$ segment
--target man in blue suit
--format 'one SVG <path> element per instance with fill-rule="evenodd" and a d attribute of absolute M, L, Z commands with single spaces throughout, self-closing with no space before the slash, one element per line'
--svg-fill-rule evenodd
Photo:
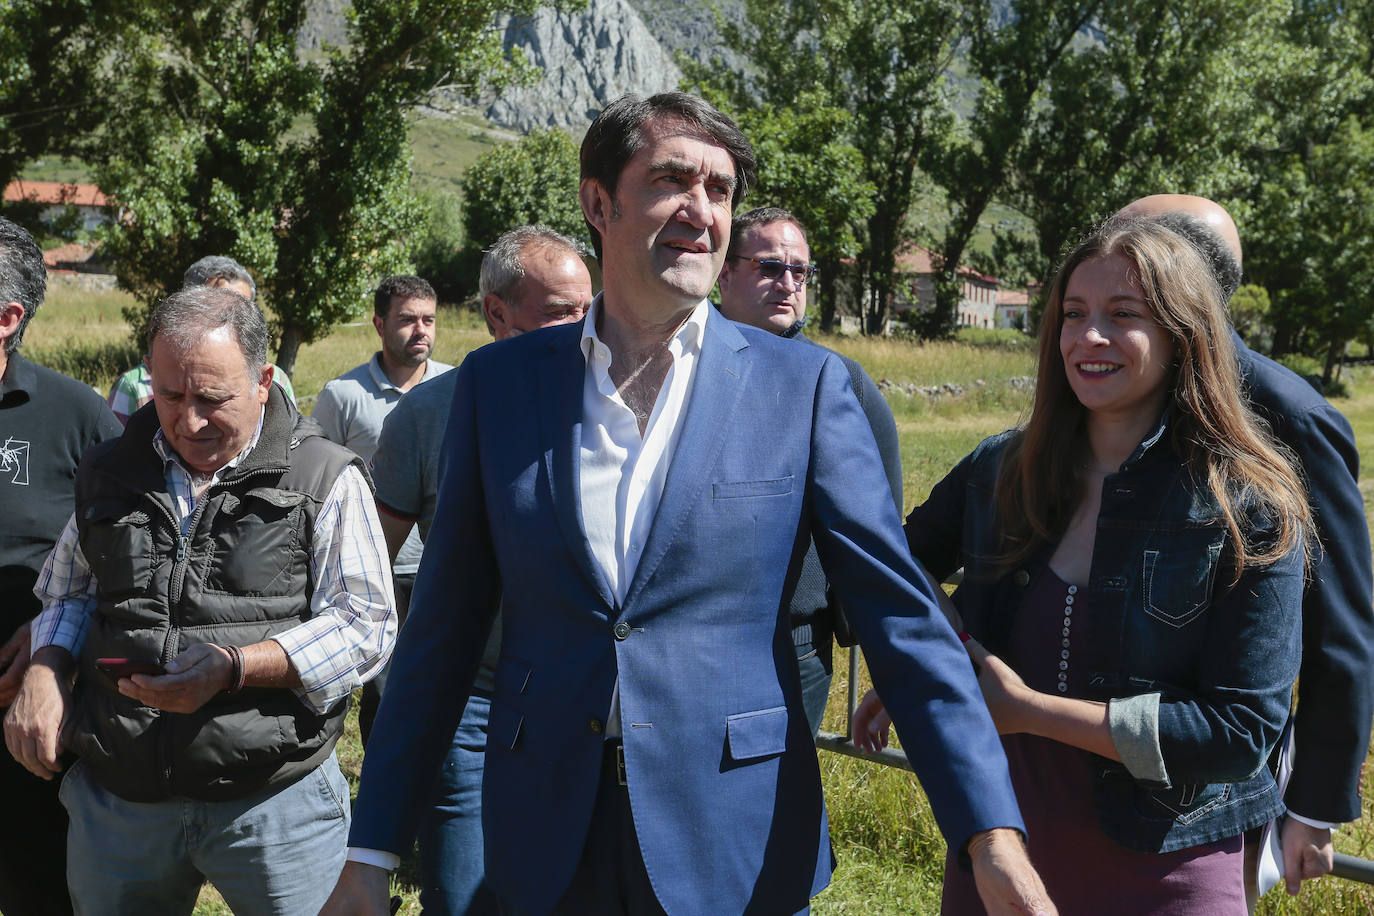
<path fill-rule="evenodd" d="M 905 545 L 874 440 L 838 357 L 723 320 L 706 301 L 729 243 L 731 213 L 754 175 L 753 153 L 733 122 L 695 96 L 667 93 L 614 101 L 593 123 L 582 146 L 581 202 L 603 268 L 605 289 L 582 323 L 543 330 L 475 351 L 457 371 L 436 515 L 363 773 L 347 866 L 325 912 L 384 914 L 388 867 L 409 846 L 433 776 L 460 716 L 498 603 L 505 627 L 491 704 L 483 805 L 487 878 L 509 912 L 524 914 L 787 914 L 801 912 L 829 880 L 832 863 L 816 758 L 805 716 L 786 608 L 810 537 L 849 608 L 872 673 L 901 728 L 925 738 L 910 754 L 947 839 L 968 855 L 991 913 L 1054 913 L 1025 855 L 1004 758 L 968 661 Z"/>

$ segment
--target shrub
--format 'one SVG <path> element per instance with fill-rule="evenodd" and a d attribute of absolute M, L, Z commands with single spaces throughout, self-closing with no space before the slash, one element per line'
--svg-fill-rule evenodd
<path fill-rule="evenodd" d="M 579 240 L 587 236 L 578 195 L 580 166 L 577 147 L 567 133 L 558 129 L 534 130 L 516 142 L 494 148 L 478 158 L 464 176 L 463 230 L 466 241 L 464 251 L 471 274 L 465 291 L 476 290 L 482 251 L 506 231 L 524 224 L 540 223 Z"/>
<path fill-rule="evenodd" d="M 959 343 L 977 347 L 1011 349 L 1034 349 L 1036 339 L 1019 330 L 1012 328 L 983 328 L 965 327 L 957 330 L 955 337 Z"/>
<path fill-rule="evenodd" d="M 456 194 L 446 191 L 427 191 L 420 194 L 425 212 L 424 225 L 415 251 L 412 255 L 417 274 L 430 282 L 441 302 L 460 302 L 466 294 L 477 287 L 477 274 L 480 258 L 474 263 L 472 256 L 463 250 L 462 203 Z"/>

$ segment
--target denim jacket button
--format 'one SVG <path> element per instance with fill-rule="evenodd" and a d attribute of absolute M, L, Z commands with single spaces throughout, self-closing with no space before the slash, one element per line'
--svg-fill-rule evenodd
<path fill-rule="evenodd" d="M 1029 584 L 1030 578 L 1029 573 L 1025 570 L 1017 570 L 1012 578 L 1015 585 L 1023 587 Z"/>

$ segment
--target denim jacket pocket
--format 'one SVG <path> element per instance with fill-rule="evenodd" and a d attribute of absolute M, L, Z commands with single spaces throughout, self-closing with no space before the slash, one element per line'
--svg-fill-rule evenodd
<path fill-rule="evenodd" d="M 1151 618 L 1172 628 L 1181 628 L 1199 617 L 1208 608 L 1225 535 L 1214 530 L 1180 533 L 1175 535 L 1176 541 L 1167 550 L 1145 549 L 1143 553 L 1142 584 L 1144 611 Z"/>
<path fill-rule="evenodd" d="M 1273 818 L 1284 809 L 1277 788 L 1267 769 L 1246 780 L 1237 783 L 1179 784 L 1164 788 L 1146 786 L 1131 778 L 1118 764 L 1104 764 L 1095 778 L 1095 804 L 1102 829 L 1112 840 L 1129 849 L 1153 853 L 1170 852 L 1238 835 Z"/>
<path fill-rule="evenodd" d="M 1137 804 L 1140 815 L 1147 819 L 1160 819 L 1169 820 L 1185 826 L 1191 824 L 1209 812 L 1230 803 L 1233 787 L 1230 783 L 1213 784 L 1189 784 L 1160 788 L 1137 787 Z"/>

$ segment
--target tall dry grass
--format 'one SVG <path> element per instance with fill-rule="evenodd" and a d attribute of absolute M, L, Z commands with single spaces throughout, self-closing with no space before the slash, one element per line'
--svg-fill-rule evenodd
<path fill-rule="evenodd" d="M 143 349 L 130 338 L 130 326 L 123 318 L 122 309 L 135 304 L 134 297 L 120 290 L 88 292 L 58 278 L 51 281 L 46 299 L 36 312 L 25 335 L 23 346 L 26 357 L 83 381 L 105 394 L 119 375 L 138 364 Z M 354 321 L 336 328 L 321 341 L 301 346 L 292 376 L 293 387 L 306 413 L 325 382 L 370 359 L 380 343 L 370 317 L 370 307 Z M 439 328 L 434 358 L 456 365 L 472 350 L 491 340 L 483 322 L 474 310 L 458 306 L 441 306 L 438 321 Z M 275 359 L 275 351 L 269 350 L 269 359 Z"/>

